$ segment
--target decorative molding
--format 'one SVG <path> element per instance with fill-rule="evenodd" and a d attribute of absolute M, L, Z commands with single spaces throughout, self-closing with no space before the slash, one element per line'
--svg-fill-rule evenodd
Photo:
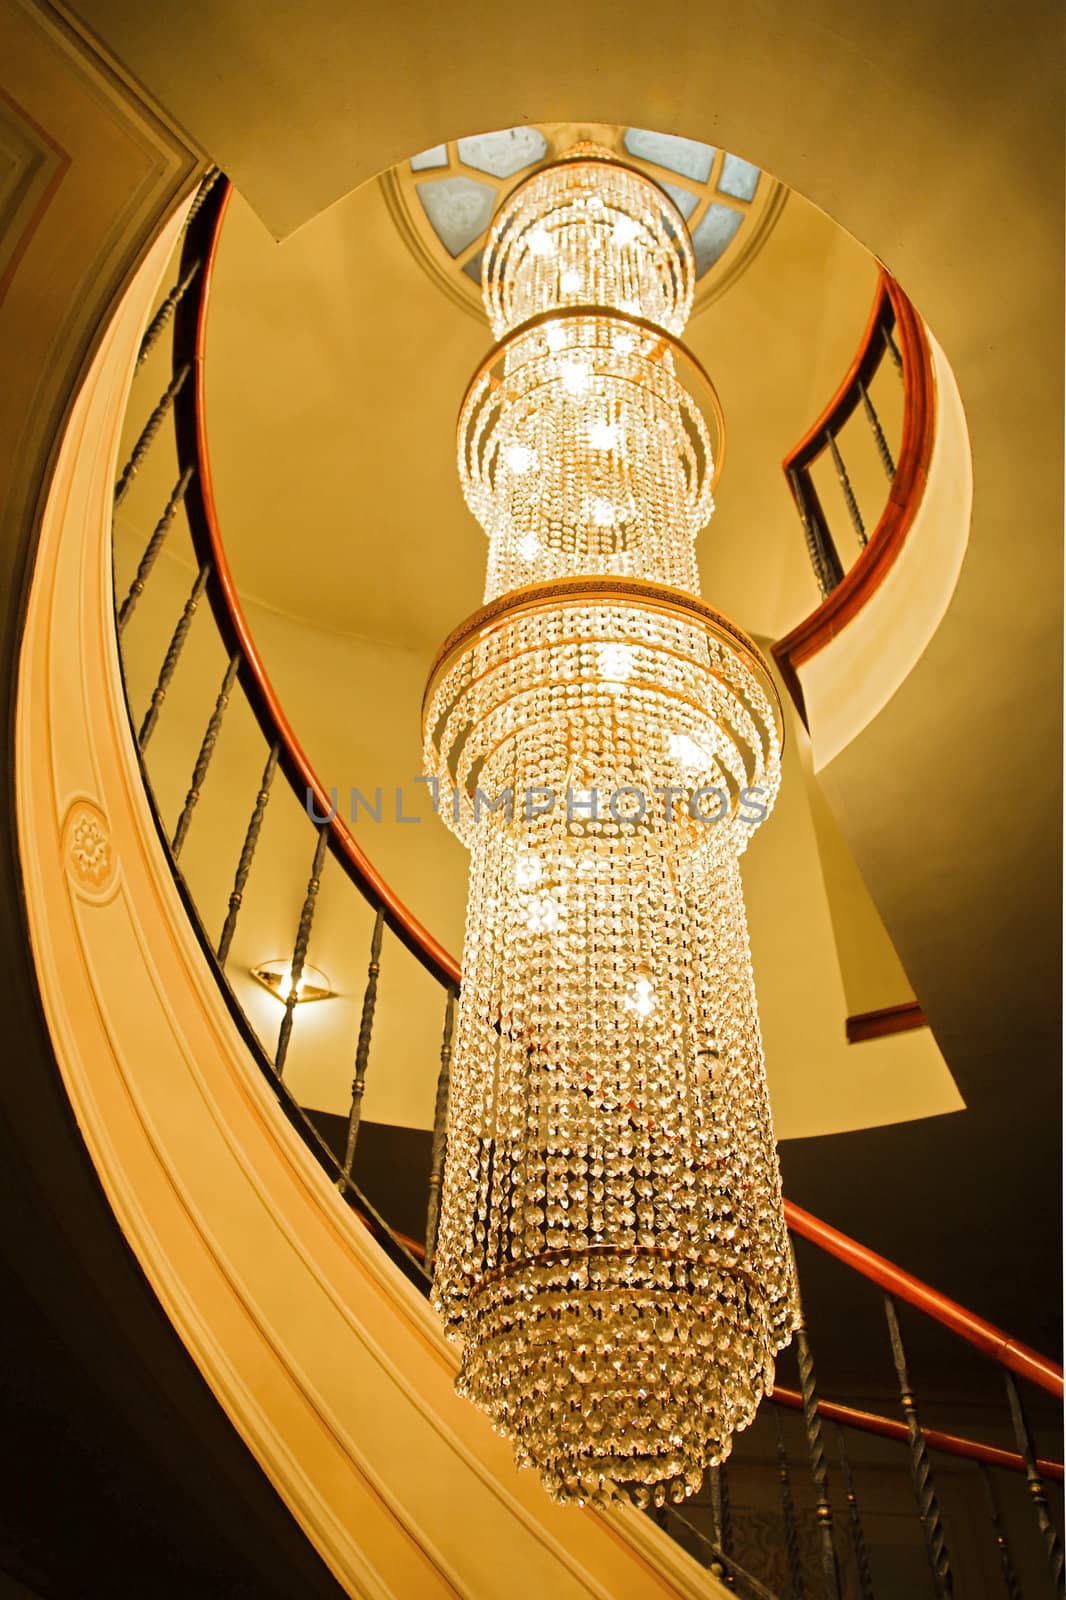
<path fill-rule="evenodd" d="M 102 810 L 89 799 L 77 799 L 70 805 L 62 827 L 62 846 L 67 872 L 76 890 L 85 900 L 107 901 L 116 886 L 118 875 L 117 857 L 112 842 L 110 825 Z"/>
<path fill-rule="evenodd" d="M 70 154 L 16 101 L 0 87 L 0 305 L 15 272 L 70 165 Z"/>
<path fill-rule="evenodd" d="M 927 1019 L 917 1001 L 909 1001 L 848 1017 L 845 1024 L 847 1041 L 852 1044 L 928 1026 Z"/>

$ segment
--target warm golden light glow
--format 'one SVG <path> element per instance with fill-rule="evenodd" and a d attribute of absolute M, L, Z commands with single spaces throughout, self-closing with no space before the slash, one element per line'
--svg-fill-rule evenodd
<path fill-rule="evenodd" d="M 287 958 L 278 958 L 263 963 L 251 970 L 251 975 L 277 999 L 284 1004 L 292 993 L 292 980 L 291 963 Z M 297 984 L 296 1004 L 327 998 L 333 995 L 328 977 L 318 969 L 304 962 Z"/>
<path fill-rule="evenodd" d="M 691 247 L 681 217 L 655 184 L 587 146 L 522 183 L 499 210 L 485 251 L 484 302 L 501 343 L 474 379 L 459 416 L 459 468 L 468 503 L 489 536 L 486 606 L 445 643 L 429 680 L 424 716 L 427 769 L 454 798 L 439 809 L 471 852 L 470 893 L 433 1298 L 450 1333 L 464 1342 L 459 1389 L 485 1409 L 556 1498 L 603 1504 L 618 1492 L 640 1504 L 685 1498 L 753 1416 L 796 1317 L 738 861 L 779 786 L 780 714 L 769 673 L 752 641 L 700 600 L 693 541 L 712 513 L 713 450 L 705 408 L 679 378 L 693 279 Z"/>

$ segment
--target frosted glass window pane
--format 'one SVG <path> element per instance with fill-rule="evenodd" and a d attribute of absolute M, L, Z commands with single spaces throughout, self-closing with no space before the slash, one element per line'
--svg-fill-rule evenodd
<path fill-rule="evenodd" d="M 441 144 L 424 151 L 410 159 L 410 167 L 412 171 L 416 171 L 445 166 L 447 165 L 447 152 L 446 145 Z"/>
<path fill-rule="evenodd" d="M 465 263 L 462 270 L 480 287 L 481 283 L 483 250 L 478 252 Z"/>
<path fill-rule="evenodd" d="M 742 200 L 750 201 L 754 196 L 760 175 L 760 170 L 750 163 L 732 154 L 726 154 L 718 184 L 718 188 L 720 192 Z"/>
<path fill-rule="evenodd" d="M 457 148 L 459 156 L 465 165 L 501 178 L 506 178 L 543 159 L 547 152 L 547 142 L 538 129 L 530 127 L 517 127 L 512 129 L 459 139 Z"/>
<path fill-rule="evenodd" d="M 496 202 L 496 192 L 493 187 L 459 175 L 418 183 L 416 188 L 427 217 L 442 243 L 452 257 L 456 257 L 484 231 L 490 220 Z"/>
<path fill-rule="evenodd" d="M 684 138 L 640 129 L 628 128 L 624 137 L 625 148 L 633 155 L 701 183 L 709 178 L 715 153 L 715 148 Z"/>
<path fill-rule="evenodd" d="M 696 277 L 700 277 L 719 259 L 733 238 L 742 220 L 743 213 L 714 203 L 708 209 L 692 234 L 692 243 L 695 259 Z"/>
<path fill-rule="evenodd" d="M 661 186 L 674 202 L 686 222 L 698 204 L 699 197 L 691 192 L 673 184 L 663 183 Z"/>

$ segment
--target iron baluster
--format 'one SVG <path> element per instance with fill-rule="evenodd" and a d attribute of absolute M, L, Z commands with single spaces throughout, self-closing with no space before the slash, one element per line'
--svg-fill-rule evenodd
<path fill-rule="evenodd" d="M 202 263 L 198 258 L 189 269 L 185 276 L 175 283 L 161 304 L 144 334 L 137 356 L 136 367 L 139 368 L 146 360 L 173 316 L 176 309 L 200 270 Z"/>
<path fill-rule="evenodd" d="M 810 563 L 822 597 L 827 597 L 842 579 L 843 571 L 834 545 L 822 518 L 814 511 L 808 491 L 809 485 L 805 475 L 796 468 L 789 468 L 789 477 L 803 526 Z"/>
<path fill-rule="evenodd" d="M 1064 1557 L 1063 1546 L 1049 1510 L 1046 1486 L 1040 1472 L 1031 1431 L 1018 1388 L 1012 1374 L 1008 1371 L 1005 1376 L 1009 1404 L 1018 1451 L 1024 1459 L 1027 1485 L 1035 1510 L 1038 1526 L 1044 1542 L 1053 1583 L 1060 1594 L 1064 1593 Z"/>
<path fill-rule="evenodd" d="M 774 1407 L 773 1412 L 776 1440 L 776 1452 L 781 1495 L 786 1550 L 789 1568 L 789 1600 L 805 1600 L 805 1589 L 796 1515 L 786 1448 L 778 1409 Z"/>
<path fill-rule="evenodd" d="M 221 169 L 216 166 L 211 166 L 201 180 L 198 188 L 187 212 L 181 233 L 185 233 L 199 212 L 208 196 L 221 176 Z"/>
<path fill-rule="evenodd" d="M 164 420 L 191 371 L 191 363 L 186 362 L 178 369 L 147 421 L 115 486 L 114 497 L 115 510 L 121 505 Z"/>
<path fill-rule="evenodd" d="M 366 989 L 364 995 L 357 1045 L 351 1104 L 348 1124 L 346 1150 L 342 1175 L 337 1183 L 343 1192 L 347 1180 L 351 1177 L 361 1117 L 361 1108 L 376 1004 L 384 919 L 383 906 L 378 906 L 372 937 Z"/>
<path fill-rule="evenodd" d="M 171 526 L 179 505 L 183 500 L 194 471 L 193 467 L 186 467 L 180 476 L 140 560 L 136 574 L 118 613 L 117 624 L 120 633 L 123 629 L 144 589 Z"/>
<path fill-rule="evenodd" d="M 427 1272 L 432 1274 L 439 1220 L 442 1178 L 446 1147 L 446 1115 L 449 1091 L 456 994 L 455 988 L 448 987 L 434 1117 L 427 1214 L 425 1264 Z"/>
<path fill-rule="evenodd" d="M 730 1569 L 733 1543 L 731 1505 L 727 1473 L 724 1463 L 711 1468 L 710 1479 L 711 1507 L 715 1530 L 715 1542 L 726 1564 L 726 1571 L 722 1581 L 727 1588 L 735 1588 L 735 1580 Z"/>
<path fill-rule="evenodd" d="M 225 964 L 236 928 L 236 924 L 262 825 L 279 756 L 279 745 L 276 741 L 271 747 L 243 844 L 228 904 L 228 909 L 218 946 L 217 957 L 220 967 Z"/>
<path fill-rule="evenodd" d="M 328 823 L 319 827 L 313 862 L 299 921 L 289 975 L 289 991 L 285 999 L 285 1009 L 280 1028 L 274 1066 L 279 1079 L 283 1074 L 293 1027 L 293 1015 L 298 996 L 298 988 L 306 958 L 329 833 Z"/>
<path fill-rule="evenodd" d="M 978 1466 L 983 1484 L 994 1536 L 998 1551 L 1004 1584 L 1009 1600 L 1022 1600 L 1022 1594 L 1002 1520 L 998 1498 L 991 1475 L 985 1463 L 979 1461 Z"/>
<path fill-rule="evenodd" d="M 837 1423 L 836 1428 L 839 1455 L 845 1484 L 845 1496 L 848 1507 L 850 1534 L 858 1577 L 861 1600 L 876 1600 L 864 1531 L 858 1504 L 850 1458 L 847 1449 L 844 1429 Z"/>
<path fill-rule="evenodd" d="M 885 1307 L 902 1408 L 908 1428 L 911 1472 L 936 1593 L 950 1600 L 953 1590 L 949 1556 L 925 1438 L 921 1427 L 914 1395 L 910 1385 L 896 1308 L 891 1297 L 885 1296 Z"/>
<path fill-rule="evenodd" d="M 863 520 L 853 490 L 850 479 L 838 448 L 835 437 L 831 430 L 827 430 L 825 438 L 833 459 L 834 465 L 844 496 L 852 523 L 860 544 L 865 547 L 867 539 Z"/>
<path fill-rule="evenodd" d="M 901 354 L 895 341 L 892 326 L 886 326 L 884 330 L 885 343 L 896 370 L 902 377 L 903 371 L 903 362 Z"/>
<path fill-rule="evenodd" d="M 866 386 L 860 378 L 858 385 L 865 412 L 873 433 L 881 462 L 889 482 L 893 482 L 896 467 L 877 413 L 869 397 Z"/>
<path fill-rule="evenodd" d="M 143 752 L 156 724 L 164 700 L 178 663 L 194 616 L 208 579 L 210 568 L 206 562 L 199 570 L 168 646 L 150 702 L 138 733 L 138 745 Z"/>
<path fill-rule="evenodd" d="M 804 1425 L 809 1464 L 815 1491 L 815 1511 L 818 1531 L 823 1585 L 826 1600 L 840 1600 L 840 1582 L 834 1538 L 833 1521 L 814 1370 L 813 1360 L 802 1311 L 796 1331 L 796 1346 L 802 1396 Z"/>
<path fill-rule="evenodd" d="M 194 767 L 191 783 L 175 831 L 171 846 L 175 860 L 181 852 L 213 755 L 240 661 L 240 654 L 235 652 L 230 658 Z"/>

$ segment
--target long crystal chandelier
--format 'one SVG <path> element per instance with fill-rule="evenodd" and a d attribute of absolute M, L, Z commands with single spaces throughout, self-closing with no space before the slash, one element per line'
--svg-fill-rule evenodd
<path fill-rule="evenodd" d="M 519 185 L 498 211 L 484 255 L 483 296 L 497 344 L 472 381 L 458 419 L 458 459 L 465 498 L 490 539 L 485 604 L 446 640 L 432 668 L 423 709 L 426 769 L 437 778 L 441 813 L 471 852 L 470 889 L 433 1296 L 448 1332 L 464 1345 L 458 1388 L 489 1414 L 556 1499 L 603 1504 L 618 1493 L 642 1505 L 686 1498 L 753 1416 L 795 1322 L 795 1297 L 750 960 L 738 859 L 779 786 L 780 708 L 764 658 L 740 629 L 700 600 L 693 541 L 711 515 L 714 468 L 699 371 L 677 339 L 691 310 L 694 260 L 682 217 L 658 186 L 594 146 L 582 145 Z"/>

